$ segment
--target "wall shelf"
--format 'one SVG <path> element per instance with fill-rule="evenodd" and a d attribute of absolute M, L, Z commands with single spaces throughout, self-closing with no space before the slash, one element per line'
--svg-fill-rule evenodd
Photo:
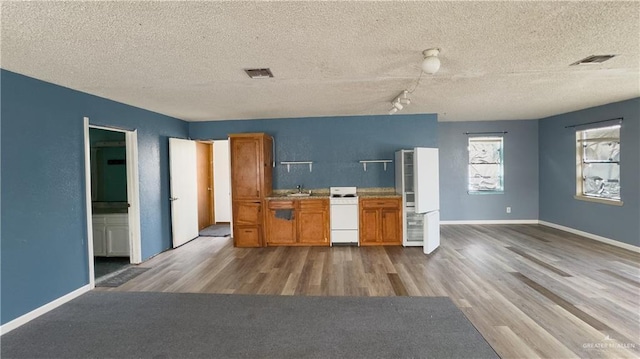
<path fill-rule="evenodd" d="M 309 171 L 312 172 L 312 168 L 313 162 L 311 161 L 284 161 L 279 163 L 282 165 L 286 165 L 287 167 L 287 171 L 290 172 L 290 166 L 293 165 L 300 165 L 305 164 L 309 165 Z"/>
<path fill-rule="evenodd" d="M 385 172 L 387 169 L 387 164 L 393 162 L 393 160 L 362 160 L 358 162 L 364 165 L 363 166 L 364 171 L 367 171 L 367 164 L 372 163 L 383 163 L 383 167 Z"/>

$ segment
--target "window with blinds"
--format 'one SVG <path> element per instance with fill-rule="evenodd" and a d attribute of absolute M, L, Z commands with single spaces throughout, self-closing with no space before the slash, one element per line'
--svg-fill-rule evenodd
<path fill-rule="evenodd" d="M 468 165 L 468 191 L 470 194 L 491 193 L 504 193 L 503 158 L 503 137 L 469 137 L 468 142 L 468 152 L 469 156 Z"/>
<path fill-rule="evenodd" d="M 616 201 L 620 201 L 620 191 L 621 187 L 620 180 L 620 125 L 606 127 L 582 130 L 576 131 L 577 181 L 576 185 L 577 191 L 577 196 L 581 196 L 611 200 Z"/>

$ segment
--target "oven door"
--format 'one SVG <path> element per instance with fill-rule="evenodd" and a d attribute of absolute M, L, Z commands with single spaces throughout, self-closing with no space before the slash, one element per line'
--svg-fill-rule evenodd
<path fill-rule="evenodd" d="M 359 226 L 358 209 L 358 204 L 331 204 L 330 208 L 331 230 L 357 230 Z"/>

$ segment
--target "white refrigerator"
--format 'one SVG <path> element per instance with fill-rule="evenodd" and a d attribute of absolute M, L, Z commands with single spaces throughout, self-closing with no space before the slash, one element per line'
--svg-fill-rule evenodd
<path fill-rule="evenodd" d="M 413 148 L 415 149 L 397 151 L 395 155 L 395 172 L 396 192 L 402 196 L 403 204 L 403 246 L 422 246 L 427 255 L 436 249 L 440 243 L 439 204 L 439 164 L 437 148 Z"/>

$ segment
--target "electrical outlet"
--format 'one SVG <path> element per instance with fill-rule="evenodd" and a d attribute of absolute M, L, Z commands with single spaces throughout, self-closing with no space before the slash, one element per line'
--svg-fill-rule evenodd
<path fill-rule="evenodd" d="M 511 207 L 506 207 L 506 213 L 511 213 Z"/>

